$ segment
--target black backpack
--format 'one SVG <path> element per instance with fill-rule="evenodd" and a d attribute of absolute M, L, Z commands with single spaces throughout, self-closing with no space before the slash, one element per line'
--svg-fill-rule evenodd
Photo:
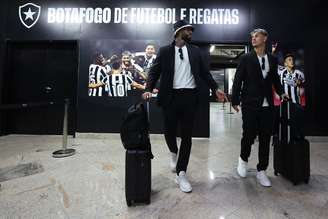
<path fill-rule="evenodd" d="M 128 110 L 127 114 L 124 119 L 121 127 L 120 134 L 122 143 L 125 149 L 134 150 L 151 150 L 151 146 L 149 136 L 149 128 L 148 113 L 146 107 L 143 103 L 139 103 L 131 106 Z"/>

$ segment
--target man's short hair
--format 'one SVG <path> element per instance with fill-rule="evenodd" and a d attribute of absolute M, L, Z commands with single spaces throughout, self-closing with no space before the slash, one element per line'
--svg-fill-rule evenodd
<path fill-rule="evenodd" d="M 129 51 L 125 51 L 122 53 L 122 57 L 125 56 L 130 56 L 128 57 L 132 58 L 132 53 Z"/>
<path fill-rule="evenodd" d="M 146 48 L 149 46 L 151 46 L 155 48 L 157 48 L 154 46 L 156 45 L 152 43 L 148 43 L 147 45 L 146 43 Z"/>
<path fill-rule="evenodd" d="M 104 58 L 102 53 L 98 52 L 94 54 L 93 57 L 93 61 L 96 65 L 97 64 L 101 63 L 102 59 Z"/>
<path fill-rule="evenodd" d="M 253 30 L 253 32 L 252 30 L 250 34 L 251 36 L 256 33 L 260 33 L 264 35 L 264 36 L 268 36 L 268 32 L 264 29 L 260 28 L 257 28 Z"/>

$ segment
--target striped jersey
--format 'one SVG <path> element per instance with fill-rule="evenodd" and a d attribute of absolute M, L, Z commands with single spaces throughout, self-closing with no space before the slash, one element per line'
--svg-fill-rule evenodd
<path fill-rule="evenodd" d="M 123 97 L 127 96 L 128 90 L 131 85 L 133 82 L 133 80 L 129 75 L 125 74 L 110 74 L 112 75 L 108 75 L 108 80 L 109 96 L 118 97 Z"/>
<path fill-rule="evenodd" d="M 300 70 L 296 69 L 294 71 L 290 72 L 284 67 L 279 67 L 278 70 L 278 72 L 280 76 L 281 84 L 282 84 L 284 88 L 284 92 L 289 95 L 293 103 L 301 104 L 301 87 L 297 85 L 297 83 L 298 79 L 301 83 L 302 85 L 305 81 L 304 74 Z"/>
<path fill-rule="evenodd" d="M 96 88 L 89 88 L 89 96 L 105 96 L 107 92 L 107 96 L 108 96 L 108 92 L 106 88 L 106 86 L 108 78 L 108 74 L 111 70 L 110 65 L 102 66 L 94 64 L 91 64 L 89 67 L 89 84 L 97 84 L 102 83 L 103 85 Z"/>

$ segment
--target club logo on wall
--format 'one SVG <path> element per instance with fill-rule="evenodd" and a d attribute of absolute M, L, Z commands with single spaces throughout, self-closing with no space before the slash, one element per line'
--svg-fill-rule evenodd
<path fill-rule="evenodd" d="M 28 3 L 21 6 L 19 6 L 19 17 L 21 22 L 26 28 L 30 28 L 36 24 L 40 16 L 41 11 L 41 7 L 35 4 L 31 3 Z"/>

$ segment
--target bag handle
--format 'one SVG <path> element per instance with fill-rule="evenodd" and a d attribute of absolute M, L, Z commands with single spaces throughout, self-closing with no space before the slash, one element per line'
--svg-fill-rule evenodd
<path fill-rule="evenodd" d="M 290 123 L 290 100 L 286 100 L 288 101 L 282 101 L 282 103 L 285 102 L 287 103 L 287 143 L 291 142 L 290 141 L 291 130 Z M 282 113 L 282 104 L 280 104 L 280 114 L 279 112 L 280 116 L 279 129 L 279 141 L 283 140 L 282 139 L 282 132 L 281 125 L 282 121 L 281 123 Z"/>

